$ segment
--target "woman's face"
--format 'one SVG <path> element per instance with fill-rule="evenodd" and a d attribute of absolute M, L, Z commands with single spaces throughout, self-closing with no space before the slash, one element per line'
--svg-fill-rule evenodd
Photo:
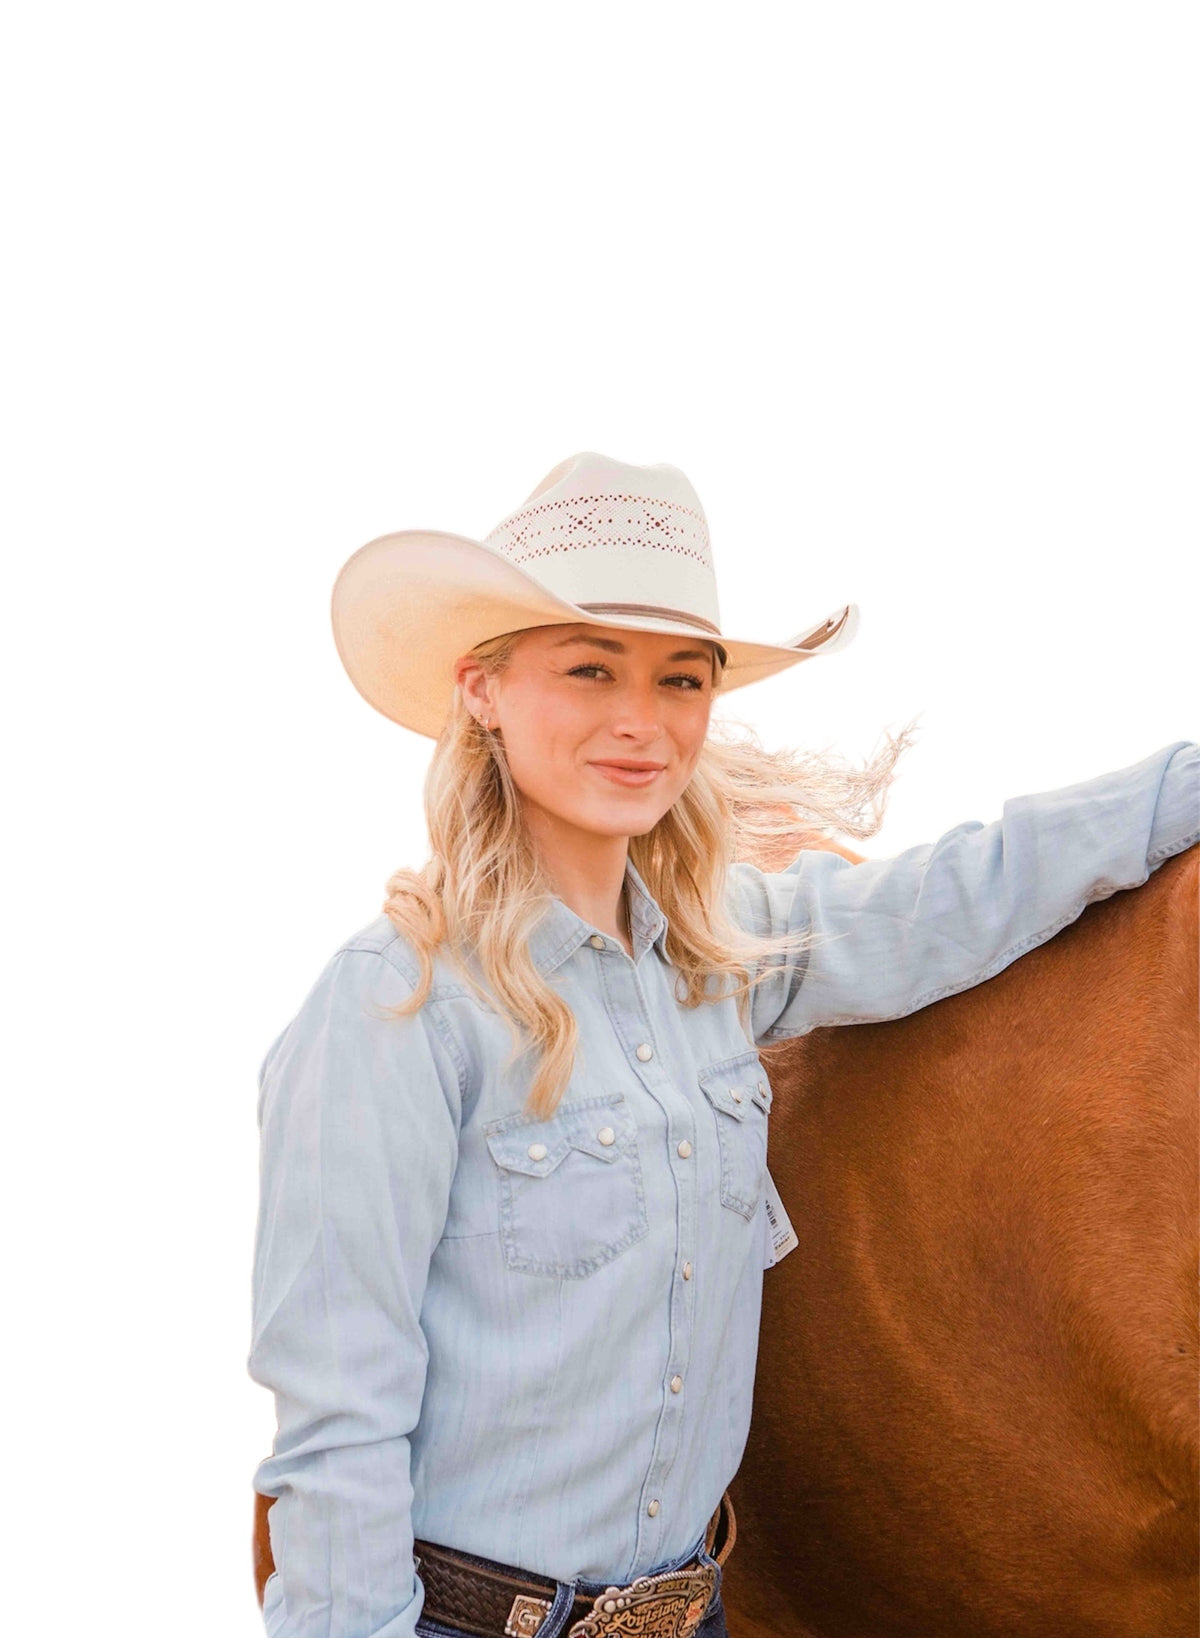
<path fill-rule="evenodd" d="M 507 670 L 489 680 L 469 655 L 459 659 L 457 673 L 469 708 L 501 733 L 511 774 L 525 804 L 565 824 L 597 835 L 628 836 L 647 833 L 678 798 L 691 778 L 706 737 L 713 696 L 714 645 L 688 635 L 666 635 L 582 624 L 535 627 L 520 634 Z"/>

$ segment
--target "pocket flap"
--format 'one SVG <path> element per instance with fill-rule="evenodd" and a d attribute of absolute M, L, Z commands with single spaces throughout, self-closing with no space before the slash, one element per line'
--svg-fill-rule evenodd
<path fill-rule="evenodd" d="M 757 1051 L 747 1051 L 719 1061 L 701 1070 L 699 1078 L 701 1086 L 712 1105 L 739 1120 L 745 1120 L 753 1104 L 767 1114 L 771 1104 L 771 1089 Z"/>
<path fill-rule="evenodd" d="M 614 1131 L 614 1140 L 606 1144 L 597 1135 L 598 1131 L 606 1129 L 600 1125 L 595 1129 L 578 1128 L 570 1133 L 571 1146 L 610 1164 L 619 1153 L 616 1128 L 609 1128 Z"/>
<path fill-rule="evenodd" d="M 496 1162 L 506 1169 L 541 1177 L 556 1168 L 572 1147 L 611 1164 L 621 1152 L 622 1140 L 632 1132 L 632 1123 L 621 1093 L 604 1098 L 594 1098 L 560 1106 L 552 1118 L 542 1121 L 520 1115 L 492 1123 L 493 1130 L 485 1130 L 489 1149 Z M 530 1147 L 545 1146 L 545 1156 L 537 1160 L 529 1154 Z"/>
<path fill-rule="evenodd" d="M 552 1122 L 539 1122 L 486 1133 L 486 1140 L 493 1159 L 504 1169 L 542 1177 L 554 1170 L 572 1148 L 565 1133 Z M 538 1150 L 539 1146 L 546 1151 L 540 1156 L 530 1153 L 530 1149 Z"/>

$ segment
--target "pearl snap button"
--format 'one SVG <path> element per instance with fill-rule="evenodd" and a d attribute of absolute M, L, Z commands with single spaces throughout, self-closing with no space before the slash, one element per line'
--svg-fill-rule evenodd
<path fill-rule="evenodd" d="M 528 1153 L 529 1157 L 535 1161 L 539 1161 L 545 1158 L 548 1152 L 545 1144 L 539 1143 L 535 1143 L 529 1146 Z"/>
<path fill-rule="evenodd" d="M 648 1514 L 652 1517 L 657 1516 L 660 1509 L 660 1504 L 657 1499 L 651 1501 L 648 1505 L 647 1510 Z"/>
<path fill-rule="evenodd" d="M 692 1272 L 692 1265 L 690 1261 L 684 1263 L 682 1271 L 682 1277 L 686 1280 L 690 1280 Z"/>
<path fill-rule="evenodd" d="M 615 1139 L 615 1133 L 613 1128 L 607 1126 L 600 1129 L 597 1134 L 598 1139 L 600 1143 L 606 1146 L 611 1145 Z"/>
<path fill-rule="evenodd" d="M 736 1088 L 730 1088 L 730 1094 L 733 1100 L 739 1104 L 742 1100 L 742 1093 Z"/>
<path fill-rule="evenodd" d="M 605 947 L 605 941 L 602 936 L 595 934 L 590 936 L 589 943 L 595 948 L 600 949 Z"/>
<path fill-rule="evenodd" d="M 672 1392 L 677 1394 L 681 1391 L 683 1384 L 683 1380 L 681 1376 L 677 1374 L 670 1379 L 670 1387 Z"/>
<path fill-rule="evenodd" d="M 641 1043 L 636 1048 L 636 1055 L 639 1060 L 644 1062 L 650 1060 L 653 1055 L 653 1048 L 647 1043 Z"/>
<path fill-rule="evenodd" d="M 692 1151 L 692 1146 L 689 1140 L 685 1139 L 680 1141 L 677 1147 L 677 1153 L 683 1158 L 688 1158 Z"/>

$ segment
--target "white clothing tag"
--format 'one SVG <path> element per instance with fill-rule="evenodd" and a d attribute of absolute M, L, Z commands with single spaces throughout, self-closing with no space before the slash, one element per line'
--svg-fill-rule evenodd
<path fill-rule="evenodd" d="M 767 1229 L 767 1259 L 764 1263 L 763 1268 L 771 1268 L 799 1244 L 798 1238 L 783 1206 L 778 1191 L 768 1169 L 765 1182 L 765 1213 Z"/>

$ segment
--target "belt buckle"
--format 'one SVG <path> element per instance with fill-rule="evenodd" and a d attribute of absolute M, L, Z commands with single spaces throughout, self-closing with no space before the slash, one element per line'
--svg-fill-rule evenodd
<path fill-rule="evenodd" d="M 700 1562 L 694 1566 L 638 1577 L 627 1587 L 609 1586 L 594 1599 L 592 1611 L 571 1626 L 565 1638 L 620 1638 L 620 1634 L 640 1638 L 691 1638 L 702 1621 L 716 1588 L 716 1565 Z"/>

